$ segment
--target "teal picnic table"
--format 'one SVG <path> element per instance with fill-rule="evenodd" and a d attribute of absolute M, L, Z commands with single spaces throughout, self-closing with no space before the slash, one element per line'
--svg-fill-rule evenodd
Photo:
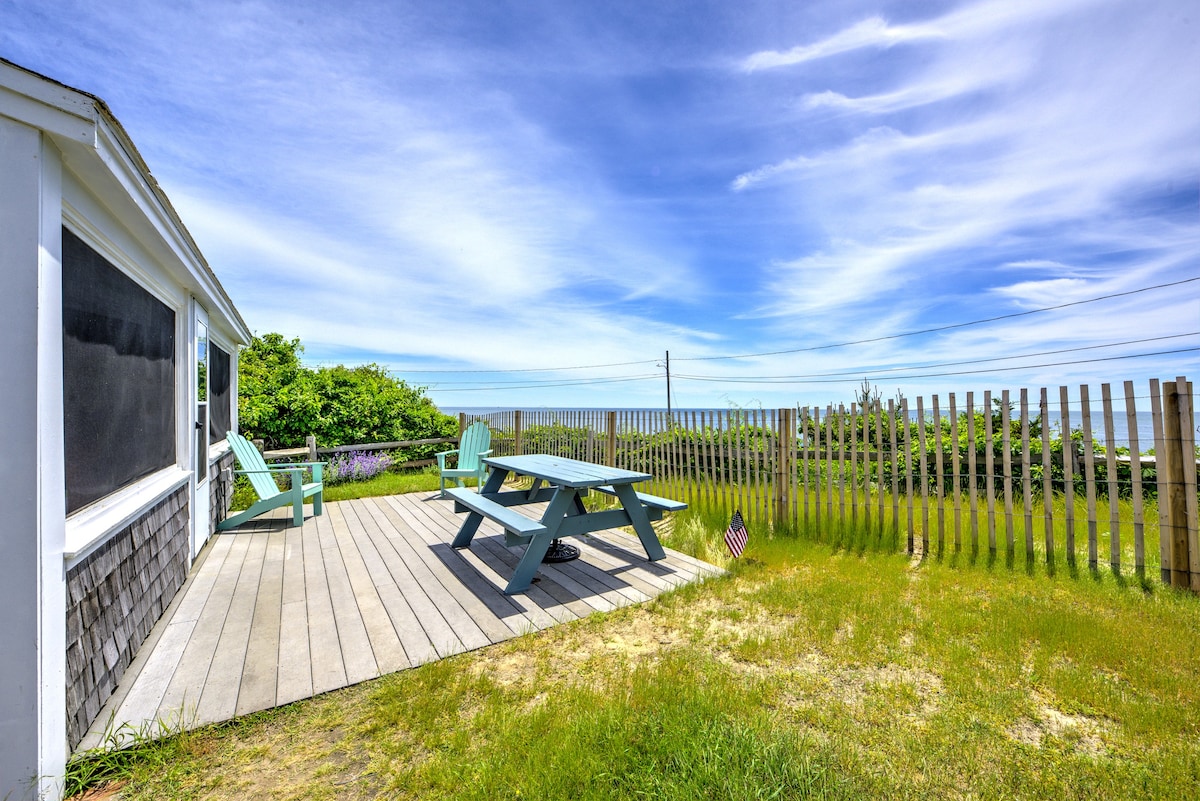
<path fill-rule="evenodd" d="M 469 512 L 452 544 L 454 548 L 468 548 L 485 516 L 505 528 L 507 545 L 526 544 L 526 549 L 505 591 L 508 595 L 528 588 L 552 544 L 560 538 L 625 526 L 634 528 L 650 562 L 663 559 L 665 554 L 650 521 L 660 519 L 664 512 L 685 509 L 687 504 L 635 491 L 633 485 L 653 478 L 649 474 L 543 454 L 487 458 L 482 459 L 492 472 L 478 494 L 467 487 L 450 489 L 446 494 L 455 501 L 455 512 Z M 622 503 L 620 508 L 589 511 L 582 500 L 593 490 L 614 496 Z M 549 501 L 538 521 L 517 512 L 513 507 Z M 501 489 L 509 475 L 533 477 L 531 489 Z"/>

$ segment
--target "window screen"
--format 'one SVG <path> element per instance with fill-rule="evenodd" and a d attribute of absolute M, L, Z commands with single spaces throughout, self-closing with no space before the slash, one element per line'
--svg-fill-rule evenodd
<path fill-rule="evenodd" d="M 63 233 L 63 330 L 66 503 L 68 514 L 176 461 L 175 358 L 175 313 L 64 228 Z"/>
<path fill-rule="evenodd" d="M 209 443 L 213 444 L 226 438 L 226 432 L 230 430 L 232 417 L 231 410 L 231 355 L 216 346 L 210 344 L 209 367 Z"/>

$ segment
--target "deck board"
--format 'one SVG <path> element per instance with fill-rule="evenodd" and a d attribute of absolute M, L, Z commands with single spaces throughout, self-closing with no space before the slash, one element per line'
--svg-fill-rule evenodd
<path fill-rule="evenodd" d="M 326 503 L 324 516 L 308 514 L 302 527 L 290 527 L 290 510 L 280 509 L 212 539 L 78 749 L 99 745 L 109 719 L 113 730 L 127 723 L 135 731 L 157 721 L 191 727 L 277 706 L 600 612 L 648 600 L 660 593 L 722 571 L 669 549 L 666 559 L 648 563 L 636 536 L 612 530 L 572 539 L 581 548 L 580 560 L 541 567 L 535 583 L 526 591 L 509 596 L 503 591 L 522 554 L 522 547 L 507 548 L 502 528 L 485 520 L 469 549 L 456 550 L 449 546 L 465 515 L 454 513 L 452 503 L 427 493 Z"/>
<path fill-rule="evenodd" d="M 341 506 L 336 504 L 331 507 L 329 516 L 334 522 L 335 536 L 343 558 L 347 573 L 368 637 L 373 655 L 380 674 L 387 674 L 410 666 L 399 637 L 367 567 L 366 562 L 349 531 L 341 514 Z"/>
<path fill-rule="evenodd" d="M 517 633 L 504 622 L 503 616 L 512 614 L 516 610 L 506 598 L 501 598 L 498 604 L 489 603 L 485 584 L 479 574 L 456 558 L 444 562 L 436 549 L 445 544 L 438 542 L 434 536 L 426 537 L 420 528 L 414 528 L 413 518 L 400 509 L 393 496 L 374 500 L 379 505 L 384 507 L 397 531 L 408 539 L 413 552 L 426 566 L 465 613 L 469 615 L 491 643 L 502 641 Z"/>
<path fill-rule="evenodd" d="M 179 720 L 188 725 L 195 725 L 198 702 L 206 686 L 210 666 L 216 650 L 253 533 L 249 533 L 238 538 L 233 542 L 206 602 L 184 647 L 177 666 L 159 703 L 158 709 L 160 720 L 165 709 L 172 713 L 166 719 Z"/>
<path fill-rule="evenodd" d="M 197 710 L 197 723 L 217 722 L 235 717 L 238 693 L 240 689 L 266 550 L 267 533 L 259 531 L 251 535 L 229 606 L 212 658 L 209 672 L 200 695 Z"/>
<path fill-rule="evenodd" d="M 334 535 L 330 515 L 326 514 L 318 518 L 318 534 L 322 546 L 321 551 L 329 587 L 335 622 L 340 640 L 346 679 L 349 684 L 354 684 L 380 675 L 367 629 L 346 566 L 343 553 Z"/>
<path fill-rule="evenodd" d="M 304 557 L 304 581 L 313 693 L 317 694 L 348 685 L 343 659 L 343 644 L 338 632 L 333 607 L 332 596 L 321 550 L 317 525 L 314 518 L 306 518 L 301 534 Z M 289 625 L 289 621 L 284 621 L 284 625 Z"/>
<path fill-rule="evenodd" d="M 424 543 L 414 543 L 403 522 L 387 508 L 381 506 L 372 499 L 356 502 L 356 509 L 364 510 L 376 519 L 382 532 L 402 559 L 429 599 L 438 609 L 443 618 L 454 632 L 464 649 L 471 650 L 485 646 L 493 642 L 462 604 L 420 556 L 419 551 L 426 550 Z"/>
<path fill-rule="evenodd" d="M 274 706 L 277 693 L 278 674 L 277 661 L 280 644 L 284 559 L 284 534 L 280 531 L 266 532 L 266 545 L 258 593 L 255 604 L 236 703 L 236 714 L 240 716 Z"/>

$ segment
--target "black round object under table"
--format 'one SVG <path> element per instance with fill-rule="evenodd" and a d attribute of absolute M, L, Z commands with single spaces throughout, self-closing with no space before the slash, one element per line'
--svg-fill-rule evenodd
<path fill-rule="evenodd" d="M 573 560 L 579 558 L 580 554 L 579 548 L 562 542 L 560 539 L 553 539 L 542 561 L 544 563 L 559 563 Z"/>

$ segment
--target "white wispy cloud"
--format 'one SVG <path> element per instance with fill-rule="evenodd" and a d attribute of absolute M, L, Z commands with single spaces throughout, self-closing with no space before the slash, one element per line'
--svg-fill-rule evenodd
<path fill-rule="evenodd" d="M 874 300 L 940 275 L 988 287 L 989 275 L 962 276 L 960 251 L 973 245 L 985 265 L 989 246 L 1002 255 L 991 264 L 1061 264 L 1061 258 L 1034 258 L 1037 252 L 1068 255 L 1102 248 L 1155 246 L 1173 251 L 1177 265 L 1197 256 L 1195 227 L 1169 225 L 1151 215 L 1140 218 L 1119 211 L 1134 190 L 1195 172 L 1196 153 L 1180 146 L 1181 138 L 1200 132 L 1200 117 L 1192 107 L 1180 114 L 1188 88 L 1175 73 L 1181 52 L 1165 58 L 1152 44 L 1153 27 L 1132 30 L 1115 21 L 1076 39 L 1065 39 L 1048 30 L 1030 37 L 1030 21 L 1044 21 L 1052 12 L 1031 4 L 983 4 L 960 9 L 928 24 L 946 37 L 913 45 L 926 49 L 920 67 L 896 74 L 894 90 L 854 100 L 835 90 L 809 95 L 809 113 L 835 105 L 841 113 L 872 118 L 871 128 L 842 144 L 814 154 L 800 154 L 740 174 L 729 185 L 737 192 L 772 184 L 787 190 L 810 224 L 819 223 L 831 238 L 795 260 L 778 260 L 763 309 L 773 315 L 805 314 L 827 303 L 843 312 L 859 303 L 869 315 Z M 881 128 L 873 118 L 956 96 L 971 113 L 945 111 L 901 117 Z M 1120 38 L 1138 49 L 1141 70 L 1131 75 L 1128 59 L 1116 64 L 1104 57 L 1110 43 Z M 813 294 L 807 290 L 818 275 L 836 277 L 836 285 Z M 1098 285 L 1077 268 L 1070 279 L 1093 289 Z M 1154 269 L 1123 264 L 1126 274 L 1152 276 Z M 1079 4 L 1064 4 L 1051 9 L 1059 17 Z M 994 71 L 979 60 L 980 51 L 1000 67 Z M 1012 259 L 1024 248 L 1031 258 Z"/>
<path fill-rule="evenodd" d="M 953 40 L 995 33 L 1007 27 L 1033 24 L 1068 12 L 1079 6 L 1098 5 L 1106 0 L 1060 0 L 1056 3 L 1037 0 L 988 0 L 954 9 L 940 17 L 916 24 L 891 24 L 882 16 L 870 16 L 812 44 L 797 46 L 786 51 L 768 50 L 751 54 L 741 64 L 743 70 L 751 71 L 792 66 L 866 48 L 881 49 L 904 43 L 941 39 Z"/>
<path fill-rule="evenodd" d="M 229 171 L 219 177 L 202 170 L 176 170 L 163 181 L 248 320 L 257 330 L 280 330 L 302 338 L 313 350 L 334 351 L 338 345 L 378 353 L 442 358 L 473 366 L 621 361 L 653 339 L 711 341 L 716 334 L 614 309 L 614 305 L 665 297 L 678 301 L 704 291 L 705 280 L 688 266 L 689 253 L 661 240 L 651 220 L 628 212 L 578 155 L 516 109 L 509 98 L 459 73 L 460 66 L 422 67 L 436 82 L 453 81 L 460 96 L 449 96 L 415 84 L 391 92 L 325 31 L 294 29 L 281 38 L 267 9 L 244 10 L 220 25 L 227 47 L 251 41 L 280 42 L 244 82 L 239 73 L 247 63 L 217 63 L 205 73 L 190 69 L 195 52 L 177 56 L 148 42 L 150 50 L 179 65 L 158 89 L 233 132 L 230 138 L 213 139 L 195 131 L 163 145 L 180 164 L 225 163 Z M 166 29 L 181 24 L 181 16 L 151 10 Z"/>
<path fill-rule="evenodd" d="M 184 5 L 137 0 L 97 7 L 66 0 L 14 0 L 0 30 L 0 52 L 106 99 L 125 124 L 252 328 L 302 337 L 312 359 L 482 369 L 588 364 L 764 352 L 864 339 L 879 340 L 851 347 L 701 364 L 727 378 L 924 364 L 1102 342 L 1194 327 L 1198 288 L 1135 296 L 915 338 L 886 339 L 889 335 L 1122 291 L 1200 272 L 1200 221 L 1193 207 L 1200 167 L 1200 107 L 1194 101 L 1200 54 L 1182 2 L 1148 8 L 1132 0 L 994 0 L 941 3 L 935 13 L 898 0 L 881 0 L 867 16 L 832 0 L 773 8 L 697 7 L 682 26 L 677 11 L 651 3 L 617 15 L 582 4 L 391 4 L 375 0 L 335 8 L 267 0 Z M 694 405 L 845 397 L 843 385 L 684 384 Z M 661 386 L 649 383 L 498 395 L 497 403 L 660 405 Z M 1014 380 L 1076 380 L 1067 368 L 1033 371 Z M 1144 360 L 1137 369 L 1177 374 L 1168 361 Z M 447 395 L 450 401 L 492 403 L 485 395 Z"/>
<path fill-rule="evenodd" d="M 809 45 L 800 45 L 785 51 L 760 51 L 746 58 L 742 63 L 742 70 L 751 71 L 796 65 L 867 47 L 880 48 L 889 47 L 896 44 L 944 35 L 933 26 L 891 26 L 882 17 L 874 16 L 858 22 L 824 39 Z"/>

